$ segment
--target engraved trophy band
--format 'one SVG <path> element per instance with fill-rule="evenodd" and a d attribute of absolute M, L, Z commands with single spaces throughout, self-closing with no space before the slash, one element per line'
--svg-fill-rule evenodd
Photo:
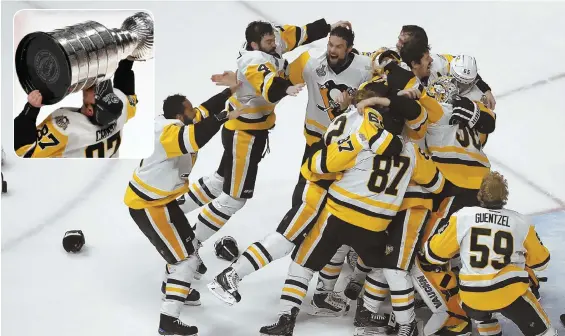
<path fill-rule="evenodd" d="M 34 32 L 25 36 L 18 45 L 15 56 L 15 65 L 18 78 L 22 87 L 27 94 L 35 90 L 39 90 L 43 98 L 42 103 L 46 105 L 56 104 L 68 95 L 91 87 L 96 84 L 112 77 L 117 68 L 120 61 L 129 57 L 134 60 L 147 60 L 153 58 L 154 30 L 153 20 L 149 14 L 144 12 L 139 12 L 123 20 L 121 28 L 109 29 L 96 21 L 89 21 L 69 26 L 49 32 Z"/>

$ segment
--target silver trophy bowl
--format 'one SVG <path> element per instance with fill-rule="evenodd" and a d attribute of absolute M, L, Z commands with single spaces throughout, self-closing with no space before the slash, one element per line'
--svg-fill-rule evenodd
<path fill-rule="evenodd" d="M 121 28 L 109 29 L 96 21 L 89 21 L 69 26 L 49 32 L 36 32 L 26 35 L 19 43 L 16 51 L 15 60 L 16 71 L 20 83 L 26 94 L 38 89 L 43 96 L 43 104 L 48 105 L 56 104 L 68 95 L 88 88 L 112 77 L 117 68 L 120 61 L 127 58 L 136 61 L 141 61 L 153 58 L 154 32 L 154 22 L 150 15 L 144 12 L 139 12 L 123 20 Z"/>

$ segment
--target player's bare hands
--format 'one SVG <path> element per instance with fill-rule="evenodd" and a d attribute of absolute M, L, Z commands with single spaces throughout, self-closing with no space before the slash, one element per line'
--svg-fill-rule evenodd
<path fill-rule="evenodd" d="M 418 99 L 420 98 L 422 93 L 421 92 L 418 88 L 410 88 L 412 89 L 408 89 L 402 90 L 398 92 L 398 96 L 405 96 L 412 99 Z"/>
<path fill-rule="evenodd" d="M 491 91 L 490 90 L 484 93 L 484 102 L 486 106 L 487 107 L 492 110 L 494 110 L 496 105 L 496 101 Z"/>
<path fill-rule="evenodd" d="M 348 91 L 344 91 L 337 97 L 336 98 L 336 102 L 340 105 L 340 109 L 343 110 L 345 110 L 351 103 L 353 97 L 350 95 Z"/>
<path fill-rule="evenodd" d="M 228 113 L 228 118 L 229 120 L 236 119 L 242 114 L 244 114 L 245 108 L 238 108 Z"/>
<path fill-rule="evenodd" d="M 287 95 L 293 96 L 297 96 L 304 87 L 306 85 L 302 83 L 300 84 L 299 84 L 288 87 L 286 91 Z"/>
<path fill-rule="evenodd" d="M 347 28 L 351 30 L 352 28 L 352 26 L 350 22 L 349 21 L 345 21 L 341 20 L 331 25 L 331 27 L 332 31 L 335 27 L 340 26 Z"/>
<path fill-rule="evenodd" d="M 225 71 L 221 74 L 215 74 L 211 76 L 211 80 L 219 86 L 227 86 L 231 88 L 237 88 L 240 84 L 237 78 L 237 72 L 229 71 Z"/>
<path fill-rule="evenodd" d="M 28 94 L 28 103 L 34 107 L 39 108 L 43 106 L 42 103 L 42 96 L 39 90 L 34 90 Z"/>
<path fill-rule="evenodd" d="M 359 114 L 363 114 L 366 107 L 377 105 L 380 106 L 388 106 L 390 105 L 390 101 L 388 98 L 384 97 L 374 97 L 366 99 L 365 99 L 359 102 L 356 106 L 357 110 L 358 110 Z"/>

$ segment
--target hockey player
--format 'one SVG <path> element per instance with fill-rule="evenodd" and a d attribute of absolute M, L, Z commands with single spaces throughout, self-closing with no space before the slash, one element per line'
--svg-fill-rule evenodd
<path fill-rule="evenodd" d="M 501 330 L 493 313 L 498 313 L 513 321 L 525 336 L 557 335 L 541 305 L 529 288 L 528 274 L 525 270 L 526 265 L 538 271 L 546 267 L 550 258 L 549 252 L 539 239 L 534 227 L 526 217 L 514 211 L 505 208 L 508 196 L 508 186 L 503 176 L 496 172 L 489 172 L 482 181 L 478 195 L 478 206 L 461 209 L 451 216 L 448 223 L 424 245 L 425 258 L 429 263 L 439 265 L 445 264 L 457 253 L 461 254 L 462 268 L 459 275 L 460 298 L 467 314 L 478 323 L 479 335 L 501 335 Z"/>
<path fill-rule="evenodd" d="M 318 212 L 323 206 L 329 184 L 336 178 L 336 174 L 317 175 L 303 169 L 301 177 L 304 182 L 304 187 L 308 192 L 297 194 L 303 195 L 286 215 L 283 221 L 288 221 L 290 216 L 302 211 L 302 216 L 295 221 L 301 223 L 290 230 L 281 230 L 280 225 L 276 232 L 269 235 L 261 242 L 257 242 L 248 247 L 236 262 L 217 276 L 214 282 L 210 285 L 210 289 L 221 299 L 232 304 L 241 298 L 237 289 L 239 281 L 245 276 L 265 266 L 273 260 L 281 258 L 290 253 L 294 246 L 299 244 L 315 222 Z M 355 108 L 338 117 L 329 127 L 322 140 L 316 143 L 312 148 L 322 148 L 327 144 L 339 141 L 341 135 L 350 133 L 357 130 L 370 140 L 374 151 L 383 155 L 392 155 L 400 153 L 402 146 L 401 140 L 382 128 L 378 128 L 373 124 L 378 121 L 375 114 L 368 108 L 362 116 Z M 403 103 L 411 104 L 411 100 L 399 98 L 392 105 L 392 110 L 397 112 L 404 107 Z M 329 300 L 324 305 L 333 304 L 326 294 L 318 298 L 320 303 Z"/>
<path fill-rule="evenodd" d="M 320 140 L 334 119 L 339 116 L 349 105 L 349 98 L 359 85 L 371 77 L 372 69 L 369 58 L 352 53 L 354 34 L 352 30 L 341 26 L 337 26 L 331 30 L 326 50 L 311 49 L 304 52 L 288 66 L 289 78 L 293 84 L 306 83 L 309 95 L 304 127 L 304 134 L 306 138 L 306 146 L 303 158 L 306 158 L 312 145 Z M 319 186 L 300 175 L 298 183 L 293 194 L 292 208 L 287 213 L 279 225 L 276 231 L 261 241 L 253 244 L 242 254 L 250 260 L 241 259 L 235 265 L 235 271 L 241 279 L 254 269 L 257 270 L 270 262 L 286 255 L 299 243 L 303 236 L 315 221 L 316 215 L 325 198 L 325 190 L 318 190 Z M 347 123 L 351 124 L 354 120 L 343 116 L 338 120 L 334 130 L 328 133 L 327 141 L 331 141 L 332 137 L 340 134 Z M 360 119 L 359 115 L 354 118 Z"/>
<path fill-rule="evenodd" d="M 58 109 L 49 115 L 40 125 L 36 127 L 36 120 L 42 106 L 42 97 L 40 92 L 36 90 L 29 93 L 28 100 L 23 110 L 14 120 L 14 147 L 17 154 L 22 157 L 52 158 L 56 157 L 73 158 L 103 158 L 118 157 L 123 127 L 128 120 L 135 116 L 136 111 L 137 97 L 135 93 L 135 81 L 133 69 L 133 61 L 124 58 L 119 64 L 113 78 L 113 86 L 111 80 L 107 80 L 87 89 L 83 90 L 83 105 L 79 108 L 64 107 Z"/>
<path fill-rule="evenodd" d="M 217 133 L 224 122 L 237 117 L 241 111 L 237 110 L 228 113 L 224 108 L 226 102 L 239 86 L 235 73 L 226 74 L 226 82 L 231 83 L 230 88 L 214 96 L 197 108 L 193 108 L 189 100 L 184 96 L 176 94 L 166 98 L 163 105 L 163 114 L 155 119 L 155 150 L 151 156 L 143 160 L 135 170 L 125 193 L 124 200 L 129 209 L 130 215 L 143 233 L 156 248 L 168 264 L 167 282 L 165 288 L 166 296 L 161 308 L 159 331 L 160 335 L 198 335 L 198 329 L 179 320 L 180 311 L 190 291 L 190 283 L 200 262 L 196 250 L 197 242 L 194 233 L 176 199 L 188 190 L 188 177 L 194 165 L 198 150 L 203 146 Z"/>
<path fill-rule="evenodd" d="M 329 189 L 327 202 L 317 222 L 293 256 L 293 261 L 289 269 L 289 276 L 284 289 L 293 300 L 301 302 L 305 295 L 314 271 L 319 271 L 341 245 L 351 246 L 369 267 L 380 267 L 379 260 L 383 257 L 386 238 L 385 230 L 397 211 L 413 172 L 417 182 L 429 184 L 429 188 L 435 192 L 440 192 L 444 185 L 444 178 L 437 170 L 431 160 L 424 158 L 416 146 L 411 144 L 404 147 L 403 155 L 390 157 L 376 155 L 368 148 L 367 141 L 360 133 L 344 134 L 341 140 L 311 155 L 303 168 L 317 174 L 343 171 L 343 176 L 331 184 Z M 298 312 L 298 306 L 289 302 L 283 305 L 279 320 L 276 324 L 262 328 L 261 333 L 268 335 L 291 335 Z M 408 315 L 404 319 L 401 315 L 397 320 L 402 323 L 401 329 L 413 330 L 415 324 Z M 401 119 L 396 122 L 395 134 L 400 134 L 405 120 Z M 374 115 L 382 114 L 380 119 L 385 118 L 386 109 L 381 106 Z"/>
<path fill-rule="evenodd" d="M 222 129 L 222 140 L 224 150 L 219 169 L 208 177 L 201 179 L 190 187 L 184 210 L 188 211 L 204 205 L 198 217 L 195 232 L 198 241 L 204 241 L 221 228 L 253 195 L 258 166 L 268 147 L 268 134 L 275 124 L 274 108 L 281 99 L 288 95 L 296 96 L 305 84 L 294 85 L 286 78 L 285 71 L 287 64 L 281 57 L 283 53 L 327 36 L 332 27 L 322 19 L 301 27 L 286 25 L 281 27 L 258 21 L 250 23 L 246 30 L 246 43 L 238 59 L 238 77 L 243 86 L 229 99 L 229 110 L 245 107 L 245 113 L 238 118 L 227 122 Z M 212 77 L 219 85 L 223 85 L 223 75 Z M 333 25 L 350 25 L 341 21 Z"/>
<path fill-rule="evenodd" d="M 418 40 L 427 45 L 429 44 L 427 35 L 424 29 L 415 25 L 406 25 L 402 27 L 396 45 L 397 51 L 385 51 L 385 54 L 400 56 L 403 48 L 409 41 Z M 455 57 L 449 54 L 439 54 L 431 53 L 430 55 L 432 62 L 429 77 L 423 77 L 422 82 L 426 85 L 425 83 L 434 81 L 438 77 L 444 76 L 450 74 L 451 63 Z M 490 109 L 494 110 L 496 102 L 489 85 L 476 73 L 475 80 L 471 87 L 475 87 L 477 91 L 482 93 L 481 98 L 475 100 L 484 100 L 485 105 Z M 462 95 L 466 94 L 462 91 Z"/>

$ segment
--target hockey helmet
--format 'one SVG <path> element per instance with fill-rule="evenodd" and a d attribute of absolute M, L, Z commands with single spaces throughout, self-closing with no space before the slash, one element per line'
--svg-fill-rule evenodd
<path fill-rule="evenodd" d="M 450 66 L 450 74 L 455 80 L 460 92 L 464 93 L 468 91 L 476 84 L 477 80 L 478 72 L 476 60 L 473 56 L 465 55 L 458 55 L 451 61 Z"/>
<path fill-rule="evenodd" d="M 459 90 L 455 83 L 454 77 L 448 76 L 442 76 L 437 79 L 428 85 L 426 91 L 427 95 L 437 100 L 438 102 L 450 104 L 455 96 L 459 94 Z"/>

